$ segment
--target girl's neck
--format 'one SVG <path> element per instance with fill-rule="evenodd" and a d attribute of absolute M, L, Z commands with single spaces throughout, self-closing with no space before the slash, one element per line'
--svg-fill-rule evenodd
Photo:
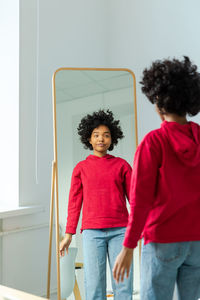
<path fill-rule="evenodd" d="M 165 121 L 170 122 L 176 122 L 182 125 L 187 124 L 188 122 L 186 118 L 186 116 L 181 116 L 174 114 L 164 114 L 163 117 Z"/>
<path fill-rule="evenodd" d="M 176 114 L 166 113 L 161 113 L 161 112 L 157 105 L 155 105 L 155 107 L 156 111 L 160 117 L 162 121 L 172 122 L 176 122 L 182 125 L 187 124 L 188 122 L 186 118 L 186 116 L 180 116 Z"/>
<path fill-rule="evenodd" d="M 108 152 L 101 152 L 93 151 L 93 155 L 95 156 L 102 157 L 108 154 L 106 153 Z"/>

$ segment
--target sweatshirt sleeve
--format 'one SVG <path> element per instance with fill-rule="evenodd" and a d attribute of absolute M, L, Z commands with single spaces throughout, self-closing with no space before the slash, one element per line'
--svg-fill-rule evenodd
<path fill-rule="evenodd" d="M 156 192 L 157 178 L 158 171 L 159 167 L 160 156 L 159 145 L 156 145 L 148 135 L 141 143 L 138 147 L 135 155 L 134 160 L 131 180 L 130 195 L 130 212 L 129 219 L 123 245 L 129 248 L 135 248 L 144 228 L 148 215 L 151 209 L 154 202 Z"/>
<path fill-rule="evenodd" d="M 74 169 L 72 174 L 71 185 L 69 195 L 68 208 L 68 212 L 66 229 L 65 233 L 69 233 L 74 234 L 76 233 L 76 230 L 79 219 L 83 198 L 83 190 L 81 178 L 81 174 L 79 165 L 77 165 Z"/>
<path fill-rule="evenodd" d="M 124 183 L 124 188 L 125 194 L 127 199 L 129 200 L 130 190 L 131 179 L 132 169 L 130 165 L 129 166 L 128 162 L 125 161 L 123 173 Z"/>

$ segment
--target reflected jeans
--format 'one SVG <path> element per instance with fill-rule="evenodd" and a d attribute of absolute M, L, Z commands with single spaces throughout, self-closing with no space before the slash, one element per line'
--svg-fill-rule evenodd
<path fill-rule="evenodd" d="M 85 288 L 86 300 L 102 300 L 106 299 L 106 266 L 107 256 L 110 265 L 111 273 L 117 256 L 121 250 L 125 232 L 127 227 L 116 227 L 118 228 L 94 229 L 83 230 L 83 244 L 84 266 L 84 272 Z M 133 284 L 133 265 L 130 272 L 129 279 L 125 278 L 124 281 L 117 284 L 114 280 L 111 274 L 112 286 L 115 300 L 132 300 Z"/>
<path fill-rule="evenodd" d="M 178 295 L 178 300 L 197 300 L 200 296 L 200 241 L 196 241 L 192 242 L 162 243 L 150 243 L 142 246 L 141 276 L 141 300 L 172 300 L 175 283 L 177 283 Z"/>

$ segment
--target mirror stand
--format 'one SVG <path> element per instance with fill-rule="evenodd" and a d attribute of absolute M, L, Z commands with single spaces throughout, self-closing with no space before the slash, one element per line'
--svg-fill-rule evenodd
<path fill-rule="evenodd" d="M 51 189 L 51 193 L 50 214 L 49 235 L 49 244 L 48 265 L 47 286 L 47 299 L 50 299 L 50 289 L 51 267 L 52 246 L 53 226 L 53 222 L 54 202 L 54 198 L 55 200 L 55 208 L 56 230 L 56 250 L 57 256 L 56 254 L 57 260 L 57 300 L 61 300 L 60 281 L 60 271 L 59 250 L 59 245 L 60 241 L 59 234 L 59 220 L 58 203 L 57 174 L 56 162 L 54 160 L 52 163 L 52 174 Z M 75 283 L 73 291 L 76 300 L 82 300 L 76 277 L 75 278 Z M 84 264 L 80 263 L 75 263 L 75 269 L 82 269 Z"/>
<path fill-rule="evenodd" d="M 53 220 L 54 202 L 54 198 L 55 200 L 55 212 L 56 232 L 56 250 L 57 256 L 56 254 L 57 260 L 57 296 L 58 300 L 60 300 L 60 272 L 59 251 L 59 223 L 58 202 L 58 189 L 57 172 L 56 163 L 54 160 L 52 163 L 52 172 L 51 193 L 50 214 L 49 236 L 49 247 L 48 264 L 48 268 L 47 289 L 47 298 L 50 299 L 50 286 L 51 266 L 52 241 L 53 227 Z"/>

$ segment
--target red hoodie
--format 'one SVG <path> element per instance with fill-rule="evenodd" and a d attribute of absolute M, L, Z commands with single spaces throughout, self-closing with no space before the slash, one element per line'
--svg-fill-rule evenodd
<path fill-rule="evenodd" d="M 189 122 L 184 125 L 174 122 L 168 122 L 164 121 L 161 125 L 161 128 L 153 131 L 146 135 L 137 149 L 135 156 L 131 182 L 130 201 L 131 211 L 123 245 L 130 248 L 135 248 L 142 234 L 145 244 L 150 242 L 167 243 L 186 241 L 200 241 L 200 127 L 197 123 Z"/>
<path fill-rule="evenodd" d="M 130 189 L 131 171 L 131 167 L 124 159 L 107 154 L 101 158 L 90 154 L 85 160 L 78 163 L 73 171 L 70 190 L 68 208 L 68 216 L 67 220 L 66 233 L 75 233 L 81 210 L 83 203 L 82 226 L 81 230 L 86 229 L 121 227 L 126 227 L 128 220 L 128 212 L 126 206 L 126 197 L 128 198 Z"/>

